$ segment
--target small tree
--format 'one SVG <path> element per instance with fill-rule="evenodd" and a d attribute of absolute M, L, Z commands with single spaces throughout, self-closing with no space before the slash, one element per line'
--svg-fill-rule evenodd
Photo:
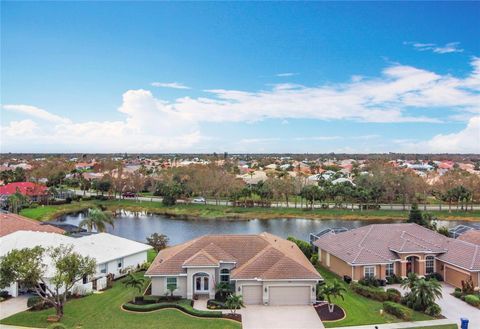
<path fill-rule="evenodd" d="M 220 294 L 220 298 L 223 302 L 228 296 L 228 295 L 232 293 L 232 290 L 230 284 L 226 282 L 219 282 L 215 287 L 216 291 Z"/>
<path fill-rule="evenodd" d="M 94 274 L 96 266 L 95 260 L 89 257 L 85 257 L 73 251 L 73 246 L 60 245 L 59 247 L 45 249 L 41 247 L 25 248 L 19 250 L 15 249 L 6 254 L 0 261 L 0 289 L 8 286 L 14 282 L 18 282 L 27 288 L 35 290 L 38 295 L 47 303 L 55 307 L 57 317 L 60 318 L 64 315 L 64 306 L 67 300 L 67 297 L 75 284 L 84 278 Z M 50 261 L 47 266 L 45 259 L 49 259 Z"/>
<path fill-rule="evenodd" d="M 151 236 L 146 238 L 147 239 L 147 243 L 152 246 L 154 250 L 158 253 L 161 250 L 166 248 L 170 239 L 167 236 L 163 234 L 153 233 Z"/>
<path fill-rule="evenodd" d="M 328 302 L 328 309 L 331 314 L 334 310 L 334 305 L 332 302 L 332 298 L 335 298 L 340 297 L 343 301 L 344 299 L 343 294 L 346 290 L 342 284 L 337 280 L 334 280 L 331 284 L 327 284 L 323 285 L 320 289 L 317 290 L 317 296 L 322 296 L 322 295 L 326 297 Z"/>
<path fill-rule="evenodd" d="M 170 293 L 170 297 L 173 298 L 174 291 L 178 288 L 177 287 L 175 284 L 168 284 L 167 287 L 167 289 Z"/>
<path fill-rule="evenodd" d="M 407 288 L 411 290 L 418 280 L 418 277 L 416 273 L 412 272 L 410 273 L 409 273 L 406 279 L 405 279 L 401 285 L 405 290 Z"/>
<path fill-rule="evenodd" d="M 144 286 L 145 279 L 141 277 L 136 276 L 132 273 L 129 273 L 127 277 L 123 283 L 125 286 L 126 287 L 130 287 L 134 288 L 140 292 L 138 293 L 141 293 Z"/>
<path fill-rule="evenodd" d="M 243 299 L 241 295 L 232 294 L 228 296 L 226 301 L 225 304 L 230 310 L 232 314 L 236 314 L 236 310 L 246 306 L 243 304 Z"/>
<path fill-rule="evenodd" d="M 86 226 L 91 233 L 94 229 L 98 232 L 105 232 L 107 224 L 114 226 L 114 220 L 110 213 L 101 210 L 96 208 L 92 209 L 89 209 L 87 217 L 79 223 L 79 226 L 82 227 Z"/>

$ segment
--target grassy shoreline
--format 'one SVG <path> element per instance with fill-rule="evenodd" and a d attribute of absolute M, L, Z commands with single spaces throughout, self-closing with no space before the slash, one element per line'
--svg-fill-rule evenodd
<path fill-rule="evenodd" d="M 392 210 L 367 210 L 363 211 L 344 209 L 321 209 L 309 210 L 297 208 L 245 208 L 225 206 L 190 204 L 179 204 L 168 207 L 159 202 L 127 200 L 111 200 L 105 201 L 94 200 L 75 202 L 70 204 L 51 206 L 40 206 L 36 208 L 23 209 L 20 214 L 33 219 L 43 221 L 53 220 L 66 214 L 83 211 L 89 208 L 99 206 L 110 211 L 124 210 L 136 212 L 148 212 L 154 214 L 170 216 L 176 216 L 184 218 L 207 219 L 270 219 L 287 218 L 326 219 L 359 220 L 400 220 L 408 218 L 408 211 Z M 451 220 L 480 221 L 480 211 L 464 212 L 430 211 L 435 216 L 441 220 Z"/>

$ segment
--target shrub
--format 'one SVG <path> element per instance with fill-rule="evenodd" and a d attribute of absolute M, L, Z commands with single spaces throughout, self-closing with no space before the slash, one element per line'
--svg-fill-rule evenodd
<path fill-rule="evenodd" d="M 351 289 L 358 294 L 371 299 L 377 300 L 383 302 L 389 300 L 389 296 L 387 292 L 380 288 L 369 286 L 364 285 L 356 283 L 352 283 L 351 285 Z M 394 297 L 395 299 L 396 301 L 396 297 Z"/>
<path fill-rule="evenodd" d="M 411 320 L 412 316 L 412 310 L 400 304 L 394 302 L 388 301 L 387 301 L 383 303 L 383 305 L 384 311 L 395 316 L 399 318 L 407 321 Z"/>
<path fill-rule="evenodd" d="M 425 313 L 428 315 L 432 316 L 436 316 L 440 315 L 441 311 L 441 307 L 437 304 L 436 303 L 431 305 L 430 305 L 426 308 Z"/>
<path fill-rule="evenodd" d="M 182 305 L 178 303 L 168 302 L 159 303 L 139 305 L 128 303 L 123 304 L 123 309 L 136 312 L 147 312 L 167 308 L 175 308 L 193 316 L 211 318 L 222 318 L 222 312 L 218 311 L 203 311 L 197 310 L 192 307 L 187 307 L 186 305 Z"/>
<path fill-rule="evenodd" d="M 456 287 L 454 291 L 456 292 L 460 292 L 463 290 L 460 288 Z"/>
<path fill-rule="evenodd" d="M 358 283 L 362 284 L 361 285 L 368 286 L 379 287 L 381 284 L 382 286 L 381 281 L 383 280 L 380 280 L 374 277 L 366 277 L 364 278 L 359 280 Z"/>
<path fill-rule="evenodd" d="M 455 290 L 453 293 L 453 296 L 457 298 L 461 298 L 463 295 L 463 294 L 460 289 L 460 291 Z"/>
<path fill-rule="evenodd" d="M 463 294 L 468 295 L 473 294 L 474 292 L 474 286 L 472 278 L 470 276 L 469 280 L 465 281 L 463 280 L 461 281 L 462 289 Z"/>
<path fill-rule="evenodd" d="M 8 299 L 6 298 L 10 297 L 10 295 L 8 291 L 4 290 L 0 291 L 0 298 Z"/>
<path fill-rule="evenodd" d="M 319 260 L 318 253 L 315 253 L 311 256 L 310 261 L 313 265 L 317 265 Z"/>
<path fill-rule="evenodd" d="M 389 301 L 393 301 L 394 302 L 399 303 L 401 299 L 401 293 L 399 290 L 392 288 L 390 288 L 386 290 L 386 291 L 388 298 Z"/>
<path fill-rule="evenodd" d="M 308 259 L 310 259 L 312 256 L 312 246 L 307 242 L 290 236 L 286 239 L 288 240 L 295 243 Z"/>
<path fill-rule="evenodd" d="M 442 275 L 440 273 L 434 272 L 435 273 L 427 274 L 425 277 L 426 280 L 435 279 L 440 282 L 444 280 Z"/>
<path fill-rule="evenodd" d="M 44 309 L 46 305 L 45 304 L 44 300 L 41 297 L 37 296 L 31 296 L 33 297 L 29 297 L 27 301 L 27 307 L 32 309 L 35 310 L 40 310 Z"/>
<path fill-rule="evenodd" d="M 480 306 L 480 297 L 476 295 L 470 294 L 465 296 L 465 302 L 466 302 L 471 305 L 476 307 Z"/>

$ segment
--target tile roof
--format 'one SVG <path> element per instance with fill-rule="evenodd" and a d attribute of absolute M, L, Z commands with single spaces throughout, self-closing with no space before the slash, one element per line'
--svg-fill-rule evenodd
<path fill-rule="evenodd" d="M 0 187 L 0 195 L 8 195 L 15 194 L 18 190 L 21 194 L 31 196 L 43 195 L 47 194 L 47 187 L 43 185 L 38 184 L 31 182 L 13 182 L 15 183 L 10 183 Z"/>
<path fill-rule="evenodd" d="M 22 216 L 10 213 L 0 213 L 0 237 L 13 233 L 17 231 L 34 231 L 56 233 L 62 234 L 66 232 L 62 229 L 58 228 L 51 225 L 46 225 L 36 221 L 27 218 Z"/>
<path fill-rule="evenodd" d="M 400 224 L 375 224 L 366 226 L 337 234 L 331 233 L 323 235 L 313 244 L 352 265 L 363 264 L 388 263 L 399 258 L 399 253 L 427 253 L 436 254 L 438 259 L 472 271 L 480 271 L 480 246 L 456 239 L 448 238 L 433 231 L 413 223 L 404 223 Z"/>
<path fill-rule="evenodd" d="M 239 279 L 305 279 L 320 280 L 321 277 L 309 261 L 295 244 L 289 241 L 268 233 L 264 233 L 257 235 L 208 235 L 162 250 L 157 256 L 145 275 L 176 275 L 187 272 L 183 266 L 215 266 L 223 262 L 234 262 L 236 266 L 231 273 L 232 280 Z"/>
<path fill-rule="evenodd" d="M 480 230 L 471 230 L 469 231 L 468 231 L 459 236 L 458 239 L 464 241 L 472 243 L 478 245 L 480 245 Z"/>

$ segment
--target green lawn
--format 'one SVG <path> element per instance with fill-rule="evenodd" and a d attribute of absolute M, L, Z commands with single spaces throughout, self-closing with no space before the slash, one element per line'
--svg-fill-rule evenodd
<path fill-rule="evenodd" d="M 429 326 L 416 327 L 404 328 L 407 329 L 458 329 L 458 326 L 455 324 L 449 324 L 445 325 Z"/>
<path fill-rule="evenodd" d="M 153 249 L 151 249 L 147 251 L 147 262 L 152 262 L 155 258 L 157 254 L 157 252 Z"/>
<path fill-rule="evenodd" d="M 41 205 L 35 208 L 25 208 L 20 211 L 20 215 L 37 220 L 45 221 L 52 220 L 60 216 L 65 214 L 77 212 L 82 211 L 95 206 L 93 202 L 83 201 L 81 202 L 72 202 L 71 204 L 57 205 L 47 205 L 43 206 Z"/>
<path fill-rule="evenodd" d="M 324 322 L 325 327 L 329 328 L 345 326 L 361 325 L 378 324 L 385 323 L 400 322 L 401 320 L 391 315 L 385 313 L 380 316 L 380 309 L 382 309 L 382 303 L 374 300 L 363 297 L 350 290 L 347 284 L 342 281 L 338 276 L 324 268 L 317 265 L 317 269 L 325 280 L 327 282 L 336 279 L 342 282 L 347 290 L 344 294 L 344 301 L 340 298 L 335 299 L 334 303 L 342 307 L 345 311 L 347 316 L 344 320 L 333 322 Z M 414 312 L 412 320 L 413 321 L 431 320 L 432 318 L 422 313 Z"/>
<path fill-rule="evenodd" d="M 170 309 L 160 310 L 148 313 L 134 313 L 123 311 L 120 307 L 123 303 L 138 295 L 138 291 L 131 288 L 125 288 L 121 282 L 117 281 L 112 288 L 100 294 L 96 294 L 68 302 L 65 308 L 65 315 L 61 322 L 69 328 L 100 329 L 159 329 L 163 328 L 174 329 L 192 329 L 196 328 L 201 329 L 241 329 L 241 324 L 229 320 L 219 319 L 210 319 L 193 317 L 178 310 Z M 28 311 L 17 314 L 0 321 L 1 324 L 36 327 L 47 327 L 46 317 L 55 314 L 54 309 L 32 312 Z"/>

